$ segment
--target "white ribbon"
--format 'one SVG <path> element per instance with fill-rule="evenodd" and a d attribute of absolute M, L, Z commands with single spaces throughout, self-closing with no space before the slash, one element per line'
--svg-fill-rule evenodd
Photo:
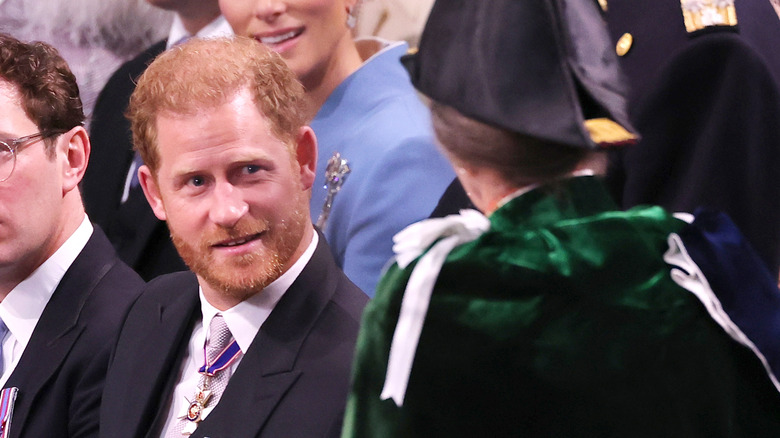
<path fill-rule="evenodd" d="M 402 269 L 406 267 L 421 255 L 436 240 L 441 239 L 422 256 L 412 272 L 404 293 L 399 316 L 391 344 L 385 383 L 380 396 L 382 400 L 392 398 L 397 406 L 402 407 L 415 354 L 435 283 L 446 257 L 455 247 L 474 240 L 490 228 L 490 222 L 483 214 L 475 210 L 461 210 L 459 215 L 452 215 L 442 218 L 429 219 L 411 225 L 395 235 L 393 249 L 396 254 L 396 261 Z"/>

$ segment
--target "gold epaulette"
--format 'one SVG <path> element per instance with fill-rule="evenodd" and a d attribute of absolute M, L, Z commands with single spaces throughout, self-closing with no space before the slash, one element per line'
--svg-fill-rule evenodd
<path fill-rule="evenodd" d="M 690 33 L 709 27 L 716 26 L 737 26 L 737 18 L 734 4 L 734 0 L 681 0 L 681 4 L 686 30 Z"/>
<path fill-rule="evenodd" d="M 597 118 L 593 119 L 585 120 L 584 125 L 589 133 L 592 140 L 597 144 L 603 146 L 609 146 L 627 144 L 636 142 L 638 138 L 635 134 L 631 133 L 619 124 L 607 118 Z"/>

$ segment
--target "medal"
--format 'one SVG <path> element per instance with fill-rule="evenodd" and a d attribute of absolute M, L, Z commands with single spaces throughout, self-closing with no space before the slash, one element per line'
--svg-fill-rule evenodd
<path fill-rule="evenodd" d="M 206 389 L 208 377 L 204 379 L 203 385 L 197 392 L 194 400 L 190 402 L 185 418 L 189 421 L 199 423 L 202 419 L 202 415 L 206 405 L 211 397 L 211 391 Z"/>
<path fill-rule="evenodd" d="M 204 407 L 201 403 L 195 401 L 190 403 L 187 413 L 186 419 L 189 421 L 198 422 L 201 420 L 201 413 Z"/>
<path fill-rule="evenodd" d="M 210 383 L 215 374 L 230 366 L 230 364 L 240 356 L 241 352 L 237 342 L 233 340 L 230 345 L 224 348 L 215 359 L 213 363 L 209 364 L 204 348 L 204 365 L 197 371 L 202 375 L 201 382 L 196 392 L 193 400 L 186 399 L 187 401 L 186 410 L 178 418 L 186 420 L 182 432 L 182 436 L 189 436 L 195 431 L 198 425 L 208 414 L 215 407 L 208 404 L 212 399 L 213 392 L 210 388 Z"/>
<path fill-rule="evenodd" d="M 11 420 L 14 406 L 19 389 L 16 387 L 4 388 L 0 393 L 0 438 L 7 438 L 10 434 Z"/>

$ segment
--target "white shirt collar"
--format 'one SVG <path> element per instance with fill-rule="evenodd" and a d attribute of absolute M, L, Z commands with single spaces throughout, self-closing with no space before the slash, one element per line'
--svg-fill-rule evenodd
<path fill-rule="evenodd" d="M 224 17 L 221 14 L 220 16 L 201 29 L 195 36 L 201 38 L 217 37 L 233 35 L 232 29 Z M 174 18 L 172 23 L 170 32 L 167 40 L 166 47 L 168 49 L 185 37 L 189 35 L 183 24 L 181 19 L 178 14 L 174 14 Z"/>
<path fill-rule="evenodd" d="M 40 266 L 27 278 L 17 285 L 3 300 L 0 304 L 0 316 L 7 326 L 10 332 L 23 347 L 27 345 L 35 327 L 51 297 L 66 272 L 83 249 L 93 232 L 93 227 L 85 214 L 83 221 L 72 235 Z"/>
<path fill-rule="evenodd" d="M 214 316 L 218 313 L 222 314 L 229 329 L 236 340 L 241 350 L 245 354 L 256 336 L 260 328 L 284 294 L 300 274 L 313 255 L 319 240 L 318 234 L 315 232 L 309 245 L 302 255 L 286 272 L 260 292 L 250 297 L 246 300 L 227 310 L 221 312 L 205 300 L 201 287 L 199 290 L 204 331 L 208 337 L 208 328 Z"/>

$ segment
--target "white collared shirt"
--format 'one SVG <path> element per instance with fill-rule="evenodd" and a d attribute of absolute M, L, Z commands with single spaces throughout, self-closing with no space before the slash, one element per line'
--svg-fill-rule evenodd
<path fill-rule="evenodd" d="M 204 350 L 208 330 L 203 327 L 209 327 L 212 319 L 217 313 L 221 313 L 231 333 L 236 340 L 242 353 L 228 368 L 222 371 L 232 376 L 263 324 L 291 284 L 295 281 L 311 258 L 317 246 L 319 238 L 315 231 L 311 242 L 300 258 L 282 275 L 260 292 L 231 308 L 221 312 L 210 304 L 205 298 L 201 288 L 199 291 L 202 319 L 195 324 L 181 368 L 178 381 L 174 388 L 172 400 L 168 405 L 167 419 L 160 436 L 164 437 L 169 429 L 185 414 L 191 400 L 193 400 L 200 380 L 198 369 L 204 364 Z M 202 418 L 206 417 L 214 406 L 210 406 L 201 414 Z"/>
<path fill-rule="evenodd" d="M 0 304 L 0 316 L 10 331 L 2 341 L 3 351 L 2 356 L 3 372 L 0 378 L 0 388 L 4 385 L 17 365 L 47 304 L 66 272 L 83 249 L 93 232 L 93 228 L 86 214 L 82 222 L 73 234 L 42 264 L 27 278 L 14 287 Z"/>
<path fill-rule="evenodd" d="M 221 15 L 198 31 L 195 36 L 199 38 L 210 38 L 233 35 L 232 29 L 224 17 Z M 166 45 L 166 49 L 169 49 L 183 38 L 189 36 L 189 34 L 185 28 L 180 17 L 174 13 L 174 17 L 169 35 Z"/>

